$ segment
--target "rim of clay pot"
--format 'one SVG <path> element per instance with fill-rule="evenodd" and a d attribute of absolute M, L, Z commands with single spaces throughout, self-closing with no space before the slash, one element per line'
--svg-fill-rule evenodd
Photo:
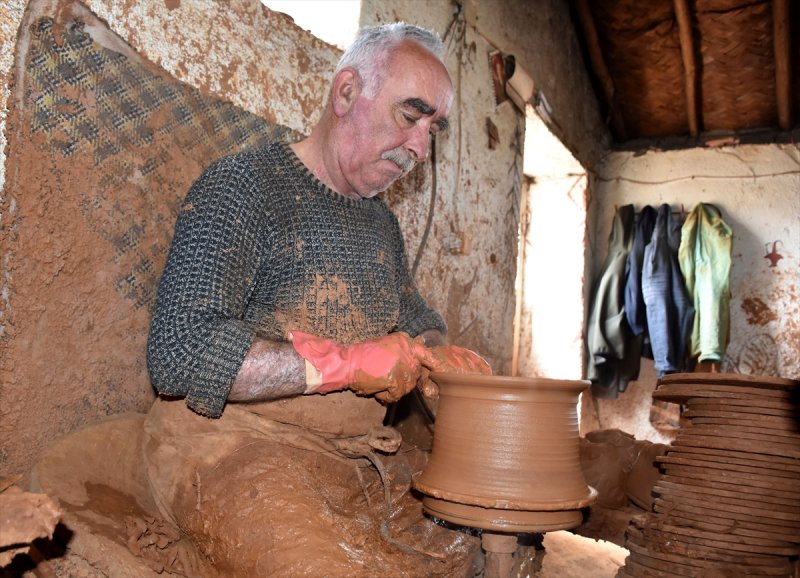
<path fill-rule="evenodd" d="M 579 393 L 587 389 L 592 384 L 587 380 L 570 380 L 539 377 L 518 377 L 494 375 L 470 374 L 465 374 L 442 372 L 432 372 L 429 377 L 438 385 L 450 385 L 507 388 L 522 390 L 529 390 L 533 388 L 540 390 L 555 390 L 559 391 L 570 390 Z"/>
<path fill-rule="evenodd" d="M 431 515 L 459 525 L 476 528 L 506 532 L 544 532 L 568 529 L 576 527 L 582 522 L 582 514 L 580 509 L 564 509 L 551 511 L 531 510 L 513 510 L 486 508 L 440 499 L 426 495 L 423 499 L 423 508 Z"/>
<path fill-rule="evenodd" d="M 731 373 L 677 373 L 665 375 L 657 381 L 659 385 L 678 384 L 703 384 L 712 385 L 717 384 L 721 385 L 749 387 L 756 386 L 771 389 L 787 389 L 800 388 L 800 380 L 772 376 L 735 374 Z"/>
<path fill-rule="evenodd" d="M 586 495 L 570 499 L 528 500 L 493 499 L 480 496 L 457 493 L 436 488 L 427 484 L 416 478 L 412 482 L 413 487 L 424 494 L 440 500 L 485 508 L 500 510 L 535 511 L 555 511 L 579 509 L 591 505 L 597 500 L 598 492 L 594 487 L 586 485 Z"/>

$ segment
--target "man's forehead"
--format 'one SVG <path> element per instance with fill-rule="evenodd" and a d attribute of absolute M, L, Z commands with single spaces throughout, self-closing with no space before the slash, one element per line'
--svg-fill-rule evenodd
<path fill-rule="evenodd" d="M 412 108 L 427 116 L 446 116 L 452 102 L 454 89 L 447 69 L 437 57 L 425 48 L 407 40 L 391 55 L 387 67 L 383 89 L 387 89 L 394 93 L 392 99 L 395 103 Z"/>

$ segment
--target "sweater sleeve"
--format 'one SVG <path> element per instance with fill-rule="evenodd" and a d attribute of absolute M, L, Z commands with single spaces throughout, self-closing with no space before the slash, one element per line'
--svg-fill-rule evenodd
<path fill-rule="evenodd" d="M 439 331 L 445 336 L 447 332 L 447 326 L 444 320 L 438 312 L 428 306 L 418 289 L 411 274 L 405 249 L 405 245 L 398 221 L 392 213 L 391 220 L 397 253 L 396 257 L 399 303 L 400 308 L 399 313 L 398 330 L 405 332 L 414 337 L 428 330 L 434 329 Z"/>
<path fill-rule="evenodd" d="M 198 413 L 212 417 L 221 415 L 228 393 L 254 337 L 255 329 L 245 321 L 245 310 L 258 268 L 258 241 L 259 215 L 253 175 L 246 162 L 229 156 L 209 167 L 192 186 L 181 208 L 167 260 L 159 285 L 152 317 L 147 349 L 148 368 L 154 388 L 161 394 L 184 397 L 188 406 Z"/>

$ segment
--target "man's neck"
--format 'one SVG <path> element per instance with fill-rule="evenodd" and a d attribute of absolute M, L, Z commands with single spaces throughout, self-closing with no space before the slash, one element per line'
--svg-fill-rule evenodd
<path fill-rule="evenodd" d="M 314 176 L 333 191 L 343 196 L 351 198 L 360 198 L 355 192 L 351 192 L 349 187 L 345 182 L 343 187 L 332 177 L 333 171 L 329 169 L 329 165 L 330 161 L 326 159 L 325 152 L 331 152 L 333 148 L 325 145 L 326 139 L 322 138 L 317 127 L 315 127 L 310 136 L 290 146 L 299 159 Z"/>

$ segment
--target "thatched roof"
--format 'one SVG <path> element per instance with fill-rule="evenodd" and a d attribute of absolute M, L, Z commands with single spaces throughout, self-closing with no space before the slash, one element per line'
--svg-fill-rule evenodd
<path fill-rule="evenodd" d="M 794 0 L 571 0 L 576 30 L 583 46 L 587 66 L 595 85 L 599 103 L 617 145 L 626 145 L 642 139 L 669 142 L 674 146 L 693 146 L 711 140 L 729 137 L 742 141 L 760 142 L 791 139 L 791 129 L 800 127 L 800 7 Z"/>

